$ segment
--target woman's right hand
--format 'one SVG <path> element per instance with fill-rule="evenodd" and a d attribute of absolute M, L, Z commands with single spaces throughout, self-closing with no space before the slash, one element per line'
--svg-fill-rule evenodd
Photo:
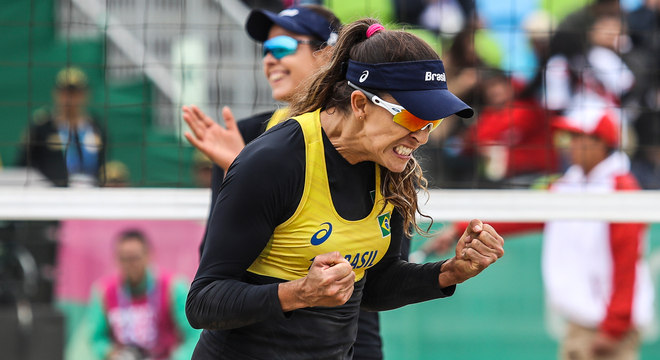
<path fill-rule="evenodd" d="M 354 290 L 355 274 L 349 262 L 341 256 L 340 252 L 334 252 L 319 255 L 315 257 L 307 275 L 303 278 L 279 284 L 278 293 L 282 309 L 286 312 L 305 307 L 320 306 L 333 307 L 345 304 L 350 298 Z"/>
<path fill-rule="evenodd" d="M 207 156 L 216 164 L 226 171 L 233 161 L 243 148 L 245 144 L 233 115 L 229 107 L 223 107 L 222 114 L 227 128 L 224 128 L 209 117 L 202 111 L 198 107 L 194 105 L 190 107 L 186 106 L 182 107 L 184 121 L 188 124 L 192 132 L 185 132 L 184 136 L 190 143 Z"/>

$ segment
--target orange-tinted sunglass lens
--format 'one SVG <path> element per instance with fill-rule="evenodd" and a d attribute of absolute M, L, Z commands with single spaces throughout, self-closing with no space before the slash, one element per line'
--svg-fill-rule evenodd
<path fill-rule="evenodd" d="M 413 132 L 418 131 L 430 125 L 430 129 L 433 130 L 444 120 L 442 119 L 430 121 L 421 119 L 415 116 L 408 111 L 404 110 L 393 116 L 393 121 L 398 124 Z"/>

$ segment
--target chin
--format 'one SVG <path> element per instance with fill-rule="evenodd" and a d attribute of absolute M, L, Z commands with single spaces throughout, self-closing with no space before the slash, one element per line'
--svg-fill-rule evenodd
<path fill-rule="evenodd" d="M 279 86 L 281 87 L 273 88 L 272 93 L 272 98 L 277 101 L 285 102 L 289 102 L 291 98 L 294 93 L 290 88 L 283 87 Z"/>
<path fill-rule="evenodd" d="M 398 164 L 381 165 L 381 166 L 386 168 L 390 171 L 394 173 L 400 173 L 404 171 L 406 167 L 407 163 L 406 161 L 405 163 L 401 164 L 396 163 Z"/>

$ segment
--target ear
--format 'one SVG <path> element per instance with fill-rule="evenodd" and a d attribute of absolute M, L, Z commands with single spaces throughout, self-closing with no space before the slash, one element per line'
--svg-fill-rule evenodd
<path fill-rule="evenodd" d="M 367 104 L 368 106 L 369 101 L 365 95 L 360 91 L 354 90 L 351 95 L 351 106 L 355 119 L 366 118 L 368 110 Z"/>

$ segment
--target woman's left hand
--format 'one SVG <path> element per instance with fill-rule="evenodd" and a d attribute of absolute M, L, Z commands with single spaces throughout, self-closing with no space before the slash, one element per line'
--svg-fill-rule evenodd
<path fill-rule="evenodd" d="M 201 110 L 194 105 L 190 107 L 184 106 L 182 108 L 184 121 L 188 124 L 192 132 L 186 132 L 184 135 L 189 142 L 208 157 L 221 168 L 226 171 L 233 161 L 243 148 L 245 144 L 233 115 L 229 107 L 225 106 L 222 111 L 222 114 L 227 128 L 224 128 L 209 117 Z"/>

